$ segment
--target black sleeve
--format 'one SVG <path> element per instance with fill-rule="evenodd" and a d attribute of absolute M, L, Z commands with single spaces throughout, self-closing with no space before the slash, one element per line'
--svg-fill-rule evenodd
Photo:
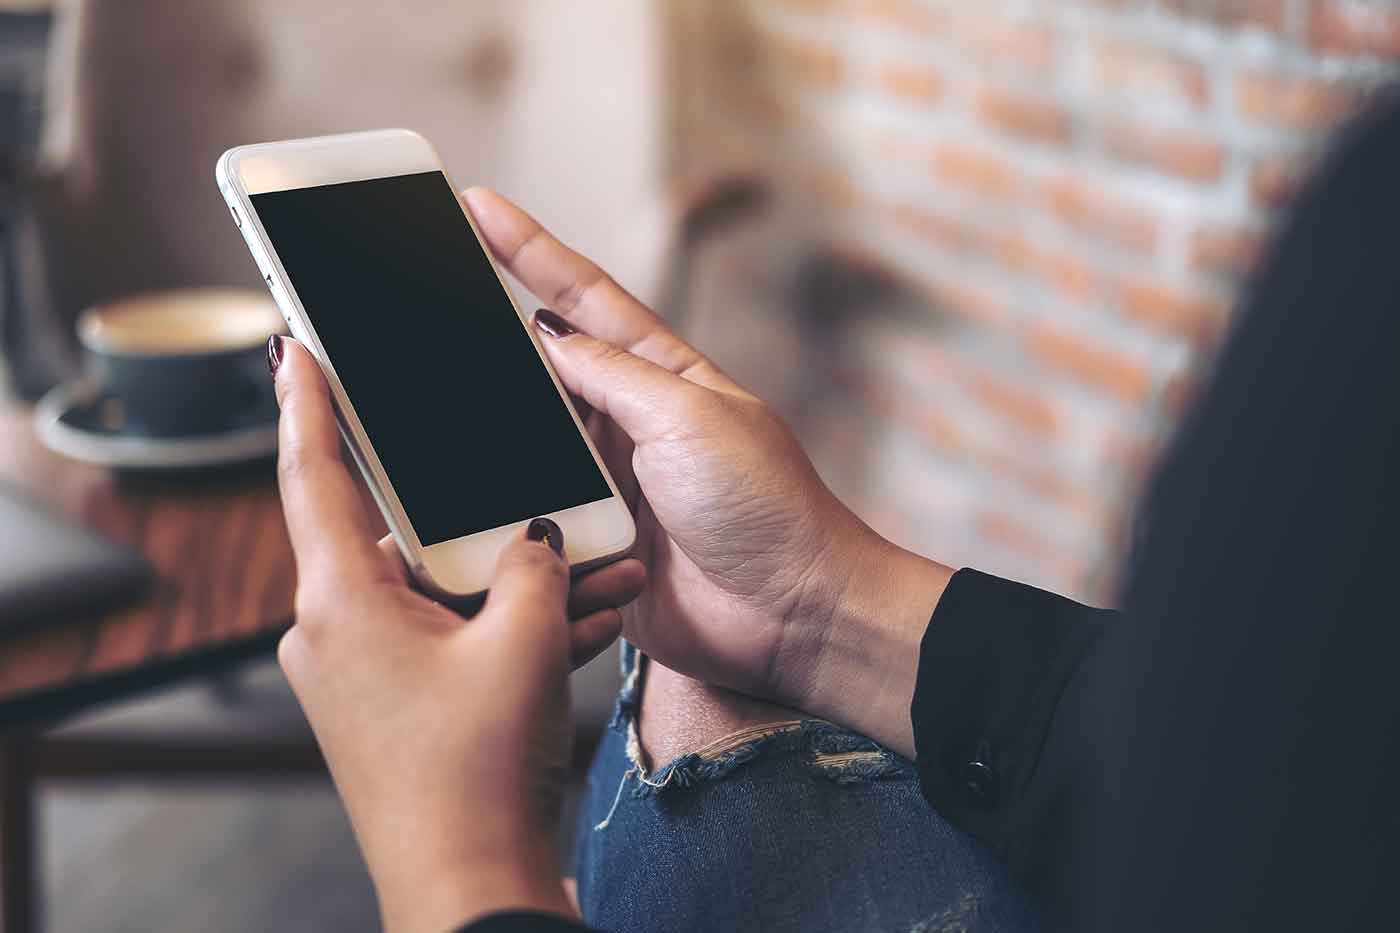
<path fill-rule="evenodd" d="M 1400 930 L 1400 616 L 1395 585 L 1400 509 L 1400 108 L 1393 101 L 1364 119 L 1345 136 L 1293 210 L 1217 362 L 1208 390 L 1181 430 L 1149 490 L 1141 545 L 1123 591 L 1124 617 L 1112 620 L 1016 586 L 959 573 L 926 633 L 913 714 L 925 794 L 943 813 L 1003 851 L 1016 877 L 1050 907 L 1057 926 L 1079 930 Z"/>
<path fill-rule="evenodd" d="M 922 791 L 929 803 L 943 815 L 1008 857 L 1015 838 L 1016 820 L 1032 786 L 1045 737 L 1063 691 L 1085 653 L 1116 613 L 1089 608 L 1062 597 L 965 568 L 952 576 L 922 640 L 918 677 L 911 711 Z"/>
<path fill-rule="evenodd" d="M 491 914 L 459 929 L 455 933 L 583 933 L 591 928 L 579 924 L 557 915 L 532 911 L 507 911 Z"/>

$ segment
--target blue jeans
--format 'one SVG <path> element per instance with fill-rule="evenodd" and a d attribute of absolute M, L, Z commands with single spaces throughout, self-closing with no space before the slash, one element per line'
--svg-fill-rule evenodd
<path fill-rule="evenodd" d="M 649 773 L 642 764 L 636 720 L 645 661 L 630 645 L 622 646 L 624 684 L 615 713 L 592 766 L 582 811 L 577 868 L 580 904 L 586 923 L 610 931 L 701 930 L 782 930 L 1016 931 L 1037 929 L 1034 911 L 1008 878 L 1002 865 L 980 844 L 945 821 L 923 801 L 914 765 L 865 738 L 818 720 L 792 721 L 743 730 Z"/>

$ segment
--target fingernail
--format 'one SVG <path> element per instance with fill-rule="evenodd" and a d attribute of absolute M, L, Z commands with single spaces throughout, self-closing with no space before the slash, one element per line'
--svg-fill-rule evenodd
<path fill-rule="evenodd" d="M 527 527 L 526 536 L 529 541 L 543 541 L 558 555 L 562 557 L 564 544 L 562 529 L 553 521 L 547 518 L 534 518 Z"/>
<path fill-rule="evenodd" d="M 270 373 L 275 375 L 283 362 L 283 336 L 274 334 L 269 337 L 266 348 L 267 364 Z"/>
<path fill-rule="evenodd" d="M 577 333 L 577 329 L 556 313 L 544 308 L 539 308 L 534 315 L 534 321 L 537 327 L 553 338 L 562 338 Z"/>

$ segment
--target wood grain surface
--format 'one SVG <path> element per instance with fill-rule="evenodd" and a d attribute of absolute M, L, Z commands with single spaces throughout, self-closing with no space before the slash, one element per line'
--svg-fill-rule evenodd
<path fill-rule="evenodd" d="M 16 709 L 32 716 L 65 708 L 65 698 L 81 697 L 84 704 L 101 700 L 106 692 L 128 692 L 175 672 L 188 673 L 242 646 L 271 650 L 277 634 L 290 623 L 294 584 L 294 568 L 271 463 L 220 474 L 181 476 L 130 475 L 68 460 L 41 447 L 34 434 L 30 408 L 0 405 L 0 481 L 72 520 L 92 528 L 141 552 L 154 565 L 159 579 L 144 602 L 98 618 L 58 620 L 24 634 L 0 638 L 0 721 L 14 722 Z"/>

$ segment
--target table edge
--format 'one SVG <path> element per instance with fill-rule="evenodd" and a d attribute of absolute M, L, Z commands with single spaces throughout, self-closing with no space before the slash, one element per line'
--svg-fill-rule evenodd
<path fill-rule="evenodd" d="M 147 663 L 97 674 L 61 684 L 17 693 L 0 699 L 0 734 L 44 729 L 103 702 L 131 698 L 176 684 L 193 676 L 215 673 L 266 654 L 273 654 L 282 635 L 293 623 L 289 619 L 264 627 L 252 635 L 232 638 Z"/>

